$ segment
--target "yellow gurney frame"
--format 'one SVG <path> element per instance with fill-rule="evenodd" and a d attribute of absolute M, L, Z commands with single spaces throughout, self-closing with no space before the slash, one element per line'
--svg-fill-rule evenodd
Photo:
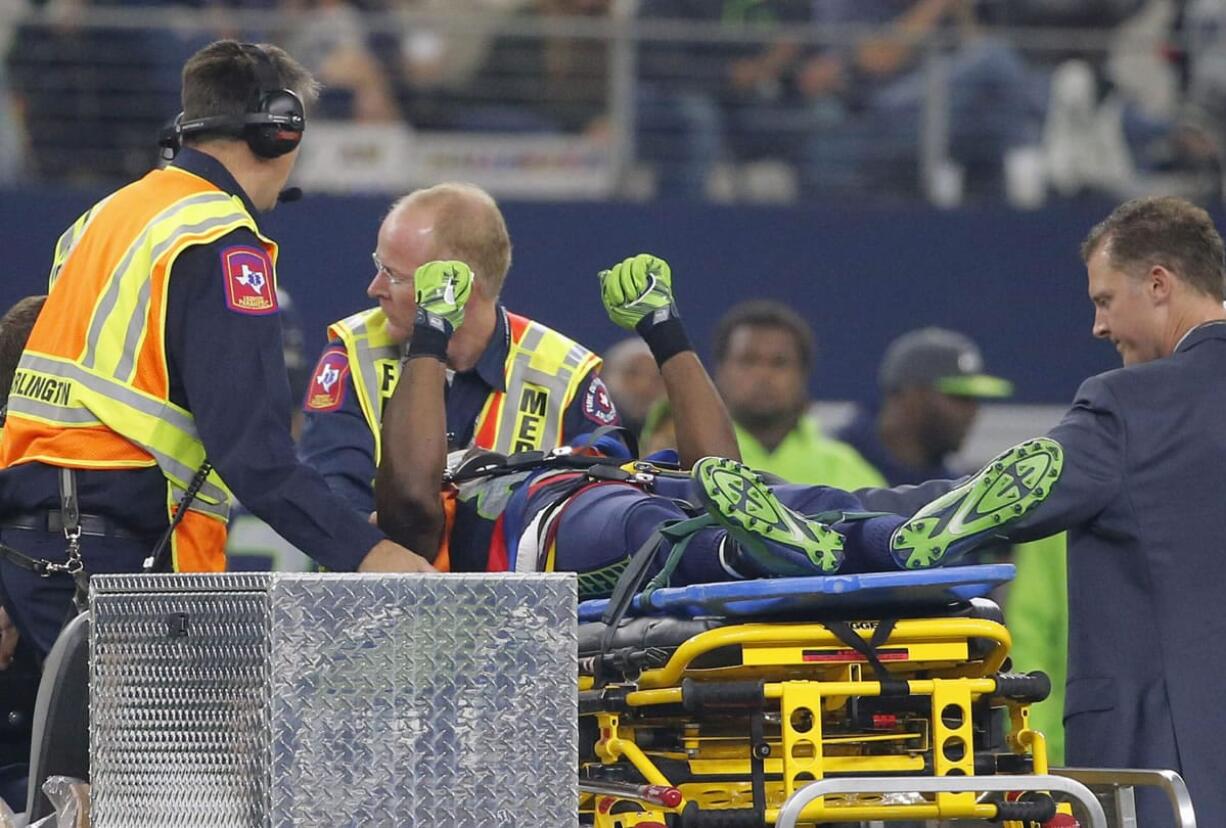
<path fill-rule="evenodd" d="M 673 808 L 655 804 L 617 814 L 610 797 L 589 797 L 596 826 L 662 825 L 668 812 L 678 825 L 777 825 L 783 804 L 810 783 L 830 777 L 889 775 L 915 782 L 924 778 L 969 777 L 976 775 L 975 728 L 992 726 L 978 719 L 1004 708 L 1009 716 L 1007 747 L 1017 760 L 1007 769 L 1044 776 L 1048 770 L 1044 737 L 1027 726 L 1028 704 L 1047 695 L 1046 677 L 1002 674 L 1011 640 L 1003 624 L 985 618 L 943 617 L 899 620 L 876 648 L 878 663 L 888 671 L 884 684 L 869 668 L 869 660 L 821 622 L 743 623 L 706 630 L 680 643 L 663 664 L 597 689 L 592 675 L 581 678 L 581 712 L 596 719 L 596 733 L 586 770 L 593 776 L 603 768 L 632 769 L 645 783 L 680 790 L 681 799 Z M 1051 800 L 1014 803 L 982 801 L 971 791 L 939 790 L 908 802 L 840 795 L 809 802 L 797 815 L 802 823 L 829 821 L 1023 818 L 1052 810 Z M 848 710 L 867 699 L 906 700 L 904 715 L 879 714 L 880 729 L 856 727 Z M 877 622 L 857 622 L 853 628 L 867 646 L 877 630 Z M 680 766 L 690 773 L 675 784 L 664 766 Z"/>

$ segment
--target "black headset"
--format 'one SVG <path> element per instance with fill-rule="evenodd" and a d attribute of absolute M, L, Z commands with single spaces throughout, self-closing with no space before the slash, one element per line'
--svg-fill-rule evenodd
<path fill-rule="evenodd" d="M 293 151 L 300 143 L 305 125 L 305 110 L 301 98 L 293 91 L 280 86 L 278 73 L 269 55 L 258 45 L 243 42 L 239 47 L 251 60 L 258 88 L 248 105 L 246 114 L 239 116 L 210 116 L 184 121 L 182 112 L 162 132 L 158 143 L 172 158 L 181 149 L 183 137 L 207 133 L 230 135 L 245 140 L 253 153 L 262 158 L 273 159 Z"/>

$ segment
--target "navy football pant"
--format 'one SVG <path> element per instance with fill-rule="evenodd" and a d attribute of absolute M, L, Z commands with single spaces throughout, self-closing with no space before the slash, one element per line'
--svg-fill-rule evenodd
<path fill-rule="evenodd" d="M 617 570 L 666 521 L 679 521 L 704 513 L 693 491 L 694 482 L 686 478 L 658 476 L 651 494 L 632 484 L 612 482 L 589 487 L 576 495 L 563 508 L 557 525 L 555 570 L 588 573 Z M 889 552 L 889 536 L 904 518 L 893 515 L 841 523 L 834 526 L 844 537 L 845 560 L 840 572 L 890 571 L 899 569 Z M 720 548 L 727 532 L 719 526 L 700 529 L 690 541 L 670 581 L 672 586 L 733 580 L 753 574 L 731 572 L 721 563 Z M 856 512 L 865 510 L 855 495 L 837 488 L 784 483 L 770 488 L 784 505 L 807 516 L 832 511 Z M 665 540 L 657 550 L 653 573 L 664 564 L 673 546 Z M 584 599 L 600 596 L 590 592 L 579 596 Z"/>

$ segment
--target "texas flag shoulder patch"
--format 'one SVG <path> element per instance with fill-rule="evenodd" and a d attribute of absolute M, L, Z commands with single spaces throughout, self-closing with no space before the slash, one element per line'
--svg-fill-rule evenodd
<path fill-rule="evenodd" d="M 250 246 L 230 246 L 222 250 L 220 254 L 224 278 L 227 308 L 235 312 L 252 315 L 265 315 L 278 312 L 278 307 L 271 260 L 265 250 Z"/>
<path fill-rule="evenodd" d="M 310 411 L 333 411 L 339 408 L 344 400 L 346 384 L 345 380 L 350 371 L 347 355 L 343 349 L 329 348 L 321 357 L 314 371 L 305 401 L 305 410 Z"/>
<path fill-rule="evenodd" d="M 583 413 L 590 420 L 600 425 L 612 425 L 618 423 L 618 414 L 609 394 L 607 387 L 601 378 L 597 376 L 592 379 L 588 386 L 583 399 Z"/>

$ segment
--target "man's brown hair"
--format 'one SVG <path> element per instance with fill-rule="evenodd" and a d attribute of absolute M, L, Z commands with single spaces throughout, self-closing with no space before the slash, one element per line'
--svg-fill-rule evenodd
<path fill-rule="evenodd" d="M 413 192 L 394 203 L 391 210 L 412 206 L 430 210 L 434 217 L 434 254 L 437 258 L 463 261 L 472 268 L 475 279 L 490 297 L 495 298 L 499 295 L 511 263 L 511 244 L 504 218 L 494 199 L 482 189 L 472 184 L 447 182 Z"/>
<path fill-rule="evenodd" d="M 218 40 L 200 49 L 185 63 L 182 74 L 182 108 L 184 121 L 220 116 L 239 119 L 255 109 L 262 91 L 258 66 L 259 58 L 251 53 L 251 44 L 243 44 L 233 40 Z M 276 77 L 277 87 L 294 91 L 307 106 L 318 98 L 319 84 L 306 69 L 283 50 L 270 44 L 255 44 L 256 48 L 266 55 Z M 195 141 L 217 138 L 217 134 L 204 133 L 193 137 Z"/>
<path fill-rule="evenodd" d="M 4 405 L 7 399 L 17 366 L 30 334 L 46 299 L 46 294 L 23 297 L 0 318 L 0 405 Z"/>
<path fill-rule="evenodd" d="M 1174 197 L 1146 197 L 1131 200 L 1117 207 L 1108 217 L 1093 228 L 1081 245 L 1081 256 L 1085 263 L 1104 244 L 1112 267 L 1140 278 L 1154 266 L 1163 266 L 1195 289 L 1219 301 L 1226 299 L 1226 260 L 1222 238 L 1208 213 L 1203 209 L 1183 199 Z"/>

